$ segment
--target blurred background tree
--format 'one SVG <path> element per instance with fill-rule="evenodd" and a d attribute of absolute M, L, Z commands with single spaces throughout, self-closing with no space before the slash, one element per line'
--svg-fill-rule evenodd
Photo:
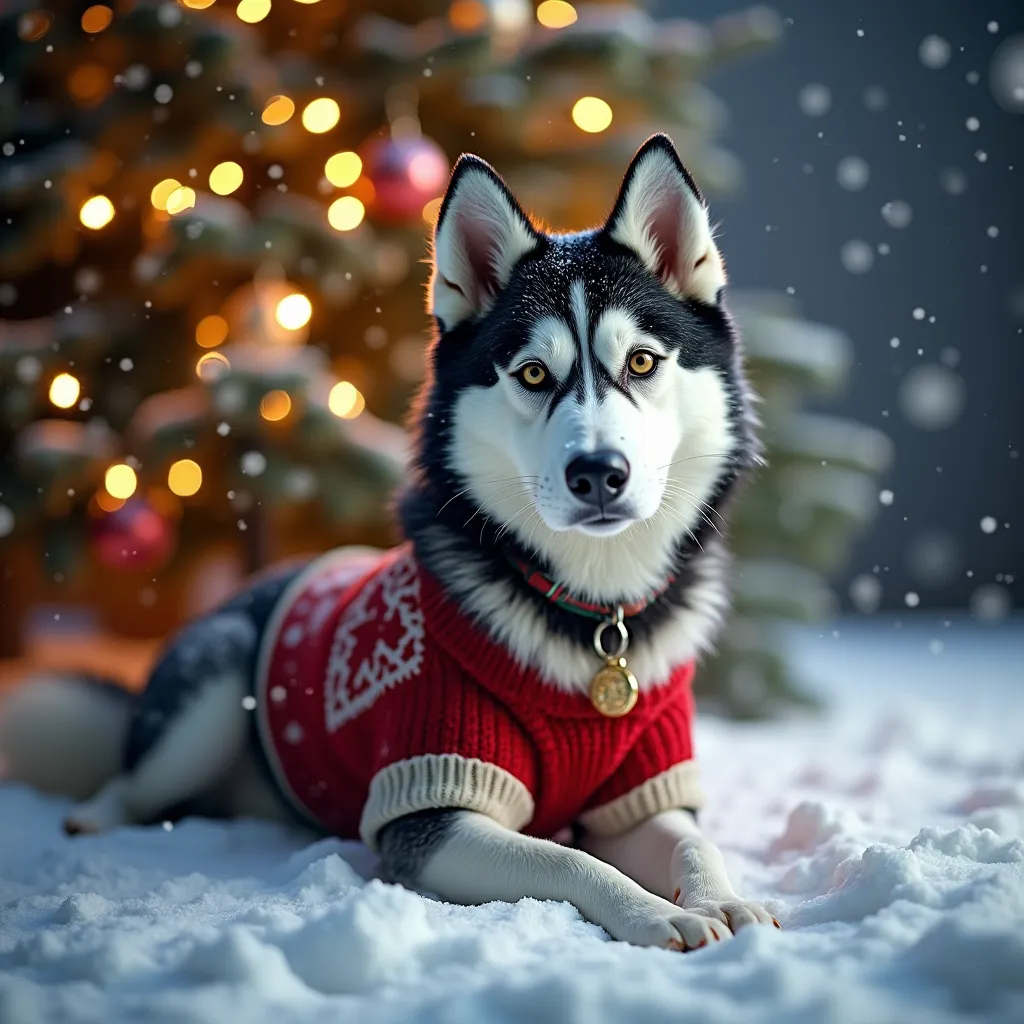
<path fill-rule="evenodd" d="M 402 472 L 404 436 L 396 426 L 424 372 L 426 241 L 454 158 L 470 149 L 494 163 L 526 206 L 558 229 L 587 227 L 605 217 L 630 154 L 652 131 L 667 131 L 711 198 L 739 186 L 741 169 L 716 143 L 725 112 L 699 80 L 723 63 L 776 41 L 781 23 L 760 7 L 704 25 L 680 18 L 655 21 L 638 5 L 519 0 L 109 0 L 105 3 L 15 0 L 1 12 L 0 189 L 5 224 L 0 249 L 0 538 L 2 549 L 0 648 L 15 650 L 23 611 L 39 598 L 91 602 L 122 633 L 156 635 L 219 595 L 225 584 L 201 573 L 214 552 L 227 553 L 235 575 L 287 555 L 351 541 L 388 544 L 395 538 L 383 506 Z M 841 386 L 850 357 L 845 337 L 805 322 L 778 296 L 734 298 L 763 405 L 770 463 L 734 514 L 733 541 L 738 555 L 736 617 L 717 658 L 700 674 L 703 695 L 731 714 L 760 715 L 799 697 L 778 645 L 776 621 L 827 614 L 832 598 L 824 580 L 876 503 L 874 478 L 890 458 L 886 439 L 865 427 L 800 413 L 804 394 Z"/>

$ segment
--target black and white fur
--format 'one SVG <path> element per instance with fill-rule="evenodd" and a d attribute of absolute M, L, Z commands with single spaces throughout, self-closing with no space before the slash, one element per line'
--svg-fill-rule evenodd
<path fill-rule="evenodd" d="M 540 566 L 580 598 L 625 604 L 674 581 L 645 611 L 630 620 L 630 664 L 642 686 L 708 650 L 727 604 L 722 510 L 738 479 L 759 459 L 754 418 L 735 331 L 721 301 L 726 278 L 702 196 L 666 136 L 654 136 L 636 153 L 605 225 L 573 235 L 550 235 L 533 226 L 495 170 L 476 157 L 463 156 L 453 173 L 436 228 L 429 307 L 437 326 L 429 376 L 414 412 L 415 470 L 398 510 L 417 557 L 460 605 L 518 658 L 563 691 L 586 691 L 597 664 L 592 648 L 593 622 L 546 601 L 510 565 L 508 554 Z M 580 835 L 580 849 L 513 833 L 480 813 L 454 809 L 416 813 L 386 826 L 378 840 L 385 867 L 393 878 L 463 904 L 535 897 L 569 901 L 617 940 L 688 950 L 754 923 L 774 922 L 764 909 L 735 895 L 718 850 L 699 833 L 693 813 L 682 808 L 658 814 L 619 836 Z M 124 737 L 121 771 L 73 809 L 65 825 L 71 833 L 152 820 L 195 802 L 218 813 L 285 813 L 254 765 L 247 696 L 259 640 L 271 609 L 294 569 L 267 576 L 222 609 L 185 629 L 166 649 L 145 692 L 105 720 L 107 742 L 117 721 Z M 52 758 L 59 734 L 57 705 L 64 698 L 89 703 L 82 688 L 60 681 L 26 688 L 8 702 L 0 733 L 12 777 L 53 783 Z M 38 736 L 51 739 L 49 777 L 40 770 Z"/>

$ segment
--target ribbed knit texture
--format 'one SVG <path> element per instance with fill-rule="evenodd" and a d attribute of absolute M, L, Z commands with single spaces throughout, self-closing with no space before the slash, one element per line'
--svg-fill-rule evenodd
<path fill-rule="evenodd" d="M 491 640 L 445 596 L 438 583 L 415 564 L 408 544 L 386 554 L 377 570 L 355 583 L 341 571 L 315 572 L 293 590 L 265 637 L 256 689 L 263 744 L 283 790 L 306 815 L 337 835 L 369 841 L 386 822 L 417 810 L 448 806 L 483 810 L 510 827 L 546 837 L 588 812 L 607 805 L 610 815 L 587 815 L 606 829 L 637 815 L 700 802 L 692 770 L 645 786 L 675 765 L 692 760 L 692 664 L 681 665 L 667 683 L 642 689 L 631 713 L 617 720 L 600 715 L 585 694 L 567 694 L 543 682 L 535 671 L 519 668 L 506 649 Z M 525 821 L 527 795 L 533 798 L 532 817 Z M 614 803 L 635 790 L 636 800 Z"/>

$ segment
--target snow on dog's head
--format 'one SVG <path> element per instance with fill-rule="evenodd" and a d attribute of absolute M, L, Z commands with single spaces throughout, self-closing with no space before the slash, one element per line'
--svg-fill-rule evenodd
<path fill-rule="evenodd" d="M 462 156 L 454 171 L 436 225 L 429 305 L 439 327 L 421 421 L 421 465 L 454 494 L 464 492 L 480 516 L 527 553 L 539 552 L 559 578 L 596 597 L 660 585 L 679 545 L 716 517 L 715 503 L 754 455 L 746 387 L 742 379 L 736 337 L 722 305 L 725 270 L 712 236 L 705 201 L 666 136 L 658 135 L 645 142 L 630 164 L 609 217 L 601 228 L 575 234 L 550 234 L 537 230 L 493 167 L 473 156 Z"/>

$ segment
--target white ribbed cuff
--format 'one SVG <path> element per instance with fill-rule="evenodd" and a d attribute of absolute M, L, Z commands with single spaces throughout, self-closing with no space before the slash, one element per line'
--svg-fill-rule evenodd
<path fill-rule="evenodd" d="M 584 828 L 598 835 L 617 835 L 658 813 L 678 808 L 699 809 L 704 805 L 705 797 L 699 783 L 698 767 L 695 761 L 689 760 L 675 765 L 608 803 L 580 814 L 579 822 Z"/>
<path fill-rule="evenodd" d="M 493 764 L 455 754 L 417 756 L 388 765 L 373 777 L 360 823 L 360 836 L 371 849 L 376 851 L 376 837 L 384 826 L 403 816 L 425 810 L 450 808 L 470 810 L 486 814 L 502 825 L 514 831 L 522 829 L 534 816 L 534 801 L 526 786 L 510 772 Z"/>

